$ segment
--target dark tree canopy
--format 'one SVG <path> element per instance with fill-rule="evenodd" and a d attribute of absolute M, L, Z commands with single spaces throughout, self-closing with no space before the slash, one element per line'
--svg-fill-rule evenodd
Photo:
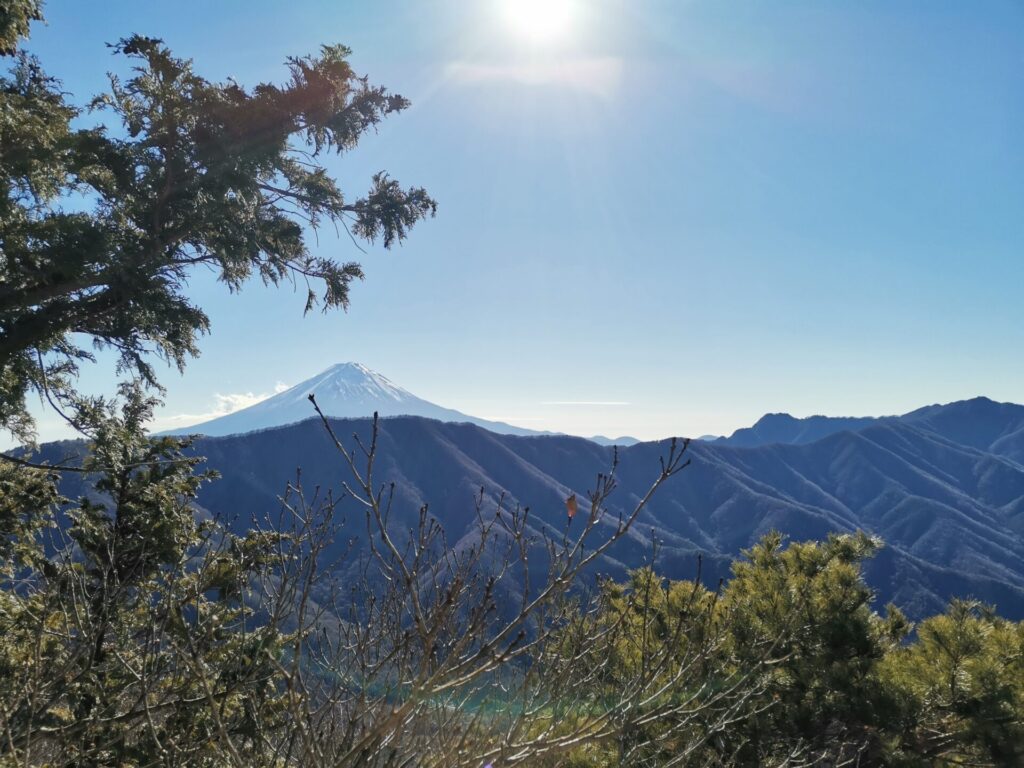
<path fill-rule="evenodd" d="M 375 174 L 364 197 L 348 198 L 318 162 L 325 153 L 348 151 L 386 116 L 403 110 L 409 102 L 353 72 L 344 45 L 324 46 L 318 55 L 288 59 L 289 78 L 284 85 L 261 84 L 249 90 L 234 82 L 214 83 L 196 75 L 190 61 L 176 58 L 160 40 L 135 35 L 121 40 L 112 50 L 133 63 L 127 79 L 112 76 L 109 89 L 83 108 L 75 105 L 33 57 L 18 49 L 18 39 L 40 15 L 38 2 L 19 0 L 0 8 L 0 51 L 11 58 L 9 72 L 0 82 L 0 424 L 21 439 L 31 439 L 33 424 L 25 410 L 25 396 L 35 388 L 58 401 L 68 396 L 76 362 L 91 357 L 90 347 L 116 349 L 122 369 L 155 384 L 151 355 L 181 367 L 197 351 L 196 340 L 208 327 L 207 314 L 188 300 L 184 290 L 191 271 L 202 264 L 213 268 L 232 292 L 254 275 L 266 282 L 298 281 L 308 289 L 305 309 L 347 307 L 350 281 L 363 277 L 359 264 L 311 255 L 304 234 L 326 223 L 346 228 L 354 239 L 389 247 L 403 239 L 412 225 L 435 212 L 437 203 L 421 188 L 403 188 L 385 172 Z M 119 126 L 77 128 L 72 121 L 86 112 L 115 119 Z"/>
<path fill-rule="evenodd" d="M 41 3 L 37 0 L 5 0 L 0 6 L 0 55 L 10 55 L 16 51 L 19 38 L 28 36 L 30 22 L 41 20 Z"/>

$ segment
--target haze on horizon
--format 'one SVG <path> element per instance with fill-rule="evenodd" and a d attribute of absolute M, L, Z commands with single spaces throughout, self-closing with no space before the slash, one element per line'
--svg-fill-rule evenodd
<path fill-rule="evenodd" d="M 420 226 L 401 249 L 360 254 L 346 237 L 323 231 L 316 246 L 323 254 L 362 261 L 368 279 L 354 288 L 350 312 L 302 317 L 302 294 L 282 295 L 255 285 L 233 297 L 201 274 L 191 288 L 212 319 L 212 332 L 183 378 L 168 370 L 164 420 L 228 412 L 346 360 L 359 361 L 427 400 L 478 416 L 540 430 L 653 438 L 671 434 L 727 434 L 769 412 L 863 416 L 902 413 L 920 406 L 979 396 L 1024 403 L 1024 304 L 1021 300 L 1024 184 L 1024 94 L 1019 87 L 1024 48 L 1024 8 L 1015 3 L 865 3 L 849 5 L 582 0 L 512 5 L 502 0 L 252 3 L 108 3 L 102 17 L 88 4 L 48 0 L 46 25 L 35 29 L 29 46 L 80 103 L 101 90 L 112 61 L 104 44 L 132 32 L 159 36 L 209 79 L 233 78 L 246 85 L 285 78 L 284 59 L 338 41 L 353 47 L 356 68 L 414 102 L 412 108 L 327 167 L 341 179 L 362 179 L 384 167 L 406 183 L 424 185 L 440 202 L 437 218 Z M 83 370 L 84 389 L 112 392 L 114 366 L 105 358 Z M 65 437 L 51 413 L 39 409 L 41 439 Z"/>

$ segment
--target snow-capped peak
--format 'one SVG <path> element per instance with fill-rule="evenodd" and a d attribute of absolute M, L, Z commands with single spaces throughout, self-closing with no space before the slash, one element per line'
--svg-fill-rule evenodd
<path fill-rule="evenodd" d="M 295 396 L 307 398 L 310 393 L 315 394 L 318 399 L 332 397 L 354 398 L 359 400 L 380 399 L 384 401 L 404 402 L 417 399 L 411 393 L 396 385 L 384 376 L 359 363 L 347 362 L 333 365 L 320 374 L 289 389 L 286 393 L 293 392 Z"/>
<path fill-rule="evenodd" d="M 186 434 L 197 433 L 215 436 L 238 434 L 295 423 L 317 417 L 309 398 L 312 393 L 325 416 L 335 418 L 365 418 L 377 413 L 382 417 L 397 416 L 419 416 L 446 422 L 471 423 L 500 434 L 527 435 L 547 434 L 499 422 L 477 418 L 452 409 L 440 406 L 417 397 L 379 373 L 357 362 L 345 362 L 335 364 L 316 375 L 253 405 L 195 425 L 171 431 L 164 434 Z M 613 441 L 606 438 L 592 438 L 602 444 L 630 444 L 636 441 L 632 438 L 623 438 Z"/>
<path fill-rule="evenodd" d="M 176 430 L 170 434 L 200 433 L 213 436 L 243 433 L 293 423 L 316 417 L 316 413 L 309 401 L 309 395 L 315 395 L 316 403 L 326 416 L 338 418 L 365 418 L 377 413 L 382 417 L 403 415 L 420 416 L 450 422 L 471 422 L 500 433 L 536 434 L 532 431 L 497 422 L 485 421 L 429 402 L 417 397 L 361 363 L 346 362 L 333 365 L 320 373 L 254 405 L 187 428 Z"/>

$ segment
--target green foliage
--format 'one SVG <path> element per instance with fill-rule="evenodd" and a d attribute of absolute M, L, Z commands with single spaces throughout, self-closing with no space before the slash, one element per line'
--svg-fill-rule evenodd
<path fill-rule="evenodd" d="M 1024 765 L 1024 625 L 1001 620 L 991 610 L 975 602 L 953 601 L 946 614 L 927 619 L 918 627 L 916 643 L 890 653 L 880 666 L 880 674 L 885 683 L 905 697 L 918 727 L 906 735 L 916 753 L 941 765 Z"/>
<path fill-rule="evenodd" d="M 348 151 L 383 119 L 408 107 L 408 102 L 353 72 L 344 46 L 324 46 L 318 55 L 289 59 L 287 83 L 253 87 L 207 81 L 156 39 L 132 35 L 112 47 L 131 67 L 126 77 L 112 76 L 109 89 L 81 107 L 18 45 L 42 11 L 38 0 L 0 2 L 0 52 L 10 63 L 0 85 L 0 428 L 29 443 L 35 435 L 25 398 L 36 391 L 90 441 L 84 465 L 61 470 L 85 473 L 87 493 L 72 503 L 57 492 L 58 472 L 8 455 L 0 464 L 0 763 L 22 765 L 274 765 L 286 708 L 286 653 L 309 629 L 296 617 L 309 595 L 268 603 L 268 584 L 294 597 L 295 579 L 315 570 L 311 533 L 254 530 L 237 537 L 196 512 L 197 490 L 214 475 L 199 470 L 186 441 L 148 436 L 144 430 L 156 403 L 140 388 L 157 386 L 151 356 L 183 366 L 208 326 L 207 315 L 183 293 L 193 269 L 211 267 L 232 292 L 254 277 L 272 285 L 296 280 L 308 288 L 305 309 L 347 307 L 349 284 L 363 275 L 358 264 L 311 255 L 306 233 L 325 224 L 348 228 L 354 238 L 392 247 L 437 206 L 424 189 L 402 187 L 382 172 L 375 175 L 365 196 L 348 198 L 319 164 L 324 153 Z M 119 372 L 132 376 L 115 401 L 82 397 L 75 389 L 77 365 L 105 347 L 119 354 Z"/>
<path fill-rule="evenodd" d="M 9 571 L 0 598 L 0 725 L 7 737 L 0 753 L 32 765 L 57 757 L 63 765 L 220 764 L 242 745 L 270 736 L 282 692 L 274 681 L 289 635 L 276 623 L 254 614 L 253 581 L 274 558 L 279 539 L 258 532 L 243 538 L 230 537 L 217 525 L 197 519 L 192 504 L 201 484 L 213 477 L 196 471 L 197 458 L 184 455 L 185 441 L 147 438 L 142 429 L 154 403 L 136 387 L 124 387 L 120 412 L 110 403 L 93 403 L 94 442 L 85 467 L 98 475 L 94 492 L 67 510 L 61 547 L 43 557 L 41 549 L 16 573 Z M 26 488 L 25 507 L 51 519 L 58 514 L 51 487 Z M 34 541 L 22 532 L 18 541 Z"/>
<path fill-rule="evenodd" d="M 37 565 L 42 557 L 38 544 L 38 536 L 49 521 L 48 512 L 61 500 L 56 487 L 56 477 L 52 472 L 23 467 L 10 463 L 0 462 L 0 575 L 11 579 L 22 567 Z"/>
<path fill-rule="evenodd" d="M 156 39 L 134 36 L 113 47 L 133 68 L 88 106 L 121 128 L 76 127 L 84 113 L 18 44 L 41 14 L 38 0 L 0 2 L 0 53 L 11 62 L 0 93 L 0 427 L 25 440 L 33 435 L 24 400 L 33 390 L 47 397 L 89 440 L 86 493 L 74 501 L 60 497 L 56 471 L 7 455 L 0 469 L 0 764 L 69 766 L 480 765 L 479 756 L 541 766 L 780 765 L 1024 765 L 1024 628 L 975 603 L 957 602 L 916 629 L 894 608 L 877 615 L 860 566 L 881 544 L 862 533 L 787 545 L 773 533 L 744 553 L 727 584 L 712 592 L 697 581 L 666 582 L 650 569 L 636 570 L 626 584 L 603 583 L 593 603 L 565 596 L 585 559 L 581 539 L 567 548 L 546 585 L 524 597 L 519 620 L 494 626 L 496 580 L 476 570 L 486 547 L 449 549 L 424 507 L 419 535 L 404 552 L 390 539 L 386 522 L 393 500 L 371 484 L 375 437 L 362 475 L 343 447 L 379 542 L 372 549 L 386 586 L 359 582 L 347 607 L 319 579 L 337 501 L 329 498 L 313 513 L 298 492 L 281 498 L 290 523 L 233 535 L 194 507 L 201 485 L 213 479 L 183 441 L 144 433 L 155 403 L 141 386 L 155 384 L 150 354 L 183 366 L 209 322 L 182 292 L 192 268 L 211 266 L 231 291 L 255 276 L 270 284 L 296 279 L 309 286 L 305 309 L 344 307 L 360 266 L 310 255 L 303 228 L 342 224 L 357 238 L 391 247 L 436 206 L 426 192 L 376 174 L 365 197 L 350 201 L 316 161 L 324 152 L 344 152 L 406 101 L 354 74 L 342 45 L 289 61 L 286 85 L 207 82 Z M 114 349 L 135 380 L 114 400 L 82 398 L 74 389 L 76 365 L 96 347 Z M 529 548 L 526 515 L 501 516 L 501 533 L 524 566 Z M 588 531 L 615 481 L 606 476 L 592 500 Z M 490 689 L 517 691 L 518 700 L 475 706 Z M 675 455 L 659 484 L 684 465 Z M 368 562 L 348 571 L 366 580 Z"/>
<path fill-rule="evenodd" d="M 42 19 L 40 0 L 6 0 L 0 6 L 0 55 L 11 55 L 16 51 L 19 38 L 28 36 L 30 22 Z"/>
<path fill-rule="evenodd" d="M 288 280 L 307 286 L 305 309 L 347 307 L 351 281 L 363 278 L 359 265 L 310 254 L 305 231 L 329 224 L 348 228 L 353 237 L 389 247 L 405 238 L 410 227 L 437 209 L 423 188 L 403 188 L 385 173 L 376 174 L 365 197 L 349 199 L 318 163 L 323 153 L 348 151 L 383 119 L 408 107 L 407 100 L 369 82 L 352 71 L 345 46 L 324 46 L 318 55 L 289 59 L 286 85 L 262 84 L 248 90 L 233 82 L 213 83 L 196 74 L 190 61 L 177 58 L 159 40 L 135 35 L 118 42 L 113 51 L 132 64 L 128 77 L 112 76 L 109 90 L 93 99 L 86 110 L 74 104 L 34 58 L 16 51 L 8 75 L 0 78 L 0 302 L 0 425 L 25 441 L 32 437 L 32 423 L 24 409 L 25 396 L 33 388 L 60 402 L 70 398 L 76 362 L 92 357 L 90 346 L 117 351 L 121 367 L 155 384 L 150 354 L 180 366 L 197 351 L 196 337 L 209 329 L 206 313 L 187 299 L 183 290 L 191 271 L 205 264 L 234 292 L 253 276 L 273 285 Z M 40 9 L 36 2 L 4 3 L 0 24 L 0 47 L 10 51 Z M 87 112 L 120 125 L 121 131 L 72 125 Z M 86 205 L 66 206 L 72 197 Z"/>
<path fill-rule="evenodd" d="M 568 765 L 655 765 L 677 752 L 694 751 L 694 760 L 709 753 L 704 747 L 735 702 L 732 690 L 743 678 L 720 651 L 725 637 L 717 595 L 696 582 L 666 582 L 647 567 L 633 572 L 626 584 L 603 581 L 597 612 L 579 616 L 564 632 L 551 652 L 560 659 L 580 657 L 582 669 L 597 670 L 590 688 L 557 715 L 565 722 L 578 728 L 589 721 L 595 724 L 594 730 L 605 734 L 600 740 L 570 754 Z"/>
<path fill-rule="evenodd" d="M 733 565 L 734 576 L 723 594 L 723 605 L 731 611 L 733 650 L 740 665 L 760 657 L 768 646 L 775 663 L 765 693 L 776 703 L 749 723 L 747 751 L 757 754 L 783 752 L 798 744 L 813 754 L 839 760 L 852 750 L 867 751 L 877 749 L 871 734 L 896 715 L 894 704 L 873 675 L 877 662 L 903 638 L 909 628 L 905 618 L 892 607 L 884 620 L 871 610 L 872 593 L 862 579 L 860 562 L 874 553 L 881 544 L 863 534 L 830 537 L 826 542 L 794 543 L 783 549 L 779 534 L 771 534 L 745 553 L 745 558 Z"/>
<path fill-rule="evenodd" d="M 591 629 L 621 628 L 607 666 L 606 682 L 612 686 L 628 685 L 644 667 L 660 657 L 669 643 L 680 660 L 698 642 L 714 651 L 689 670 L 695 706 L 721 685 L 729 671 L 756 671 L 760 681 L 742 707 L 731 714 L 729 727 L 710 734 L 705 729 L 714 719 L 692 718 L 677 738 L 659 741 L 656 731 L 643 736 L 662 747 L 622 765 L 669 765 L 1019 765 L 1024 759 L 1024 625 L 1007 622 L 977 603 L 954 601 L 946 613 L 923 621 L 916 632 L 901 612 L 890 606 L 883 618 L 870 608 L 872 593 L 863 580 L 860 564 L 881 545 L 864 534 L 832 536 L 825 542 L 784 543 L 774 532 L 760 541 L 733 565 L 733 576 L 716 595 L 691 582 L 662 582 L 648 568 L 634 572 L 625 585 L 605 584 L 608 599 Z M 573 753 L 573 765 L 615 766 L 621 760 L 589 747 Z M 689 616 L 685 632 L 671 632 L 672 623 Z M 683 752 L 703 741 L 704 747 L 684 756 Z M 704 612 L 704 620 L 693 622 L 694 611 Z M 629 734 L 620 734 L 610 742 L 620 744 Z M 721 640 L 707 645 L 710 636 Z"/>

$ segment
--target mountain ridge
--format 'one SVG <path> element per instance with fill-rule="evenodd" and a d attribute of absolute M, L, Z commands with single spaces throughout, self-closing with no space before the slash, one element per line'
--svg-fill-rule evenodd
<path fill-rule="evenodd" d="M 997 604 L 1005 615 L 1024 618 L 1024 541 L 1020 535 L 1024 512 L 1024 469 L 1009 460 L 956 444 L 926 430 L 894 422 L 870 431 L 837 433 L 815 444 L 766 446 L 756 449 L 693 443 L 693 465 L 655 496 L 626 540 L 601 559 L 600 570 L 618 577 L 648 561 L 657 541 L 659 573 L 669 578 L 692 578 L 701 554 L 709 581 L 728 575 L 728 563 L 765 533 L 777 529 L 791 539 L 821 539 L 833 532 L 869 531 L 886 541 L 886 553 L 867 565 L 868 578 L 882 602 L 896 601 L 915 618 L 938 611 L 951 596 L 972 596 Z M 611 450 L 572 436 L 502 436 L 471 425 L 436 422 L 413 416 L 382 420 L 378 477 L 394 479 L 401 495 L 396 531 L 413 524 L 413 514 L 424 502 L 455 539 L 470 535 L 474 494 L 485 487 L 487 499 L 530 506 L 540 525 L 564 526 L 564 497 L 570 493 L 585 494 L 596 473 L 608 469 Z M 196 447 L 223 476 L 200 500 L 207 507 L 272 505 L 286 473 L 282 456 L 302 467 L 304 479 L 328 487 L 338 467 L 319 426 L 307 421 L 268 433 L 202 440 Z M 664 441 L 640 444 L 620 449 L 619 490 L 612 501 L 613 516 L 644 493 L 655 472 Z M 339 435 L 367 431 L 368 420 L 334 420 Z"/>
<path fill-rule="evenodd" d="M 915 618 L 939 611 L 948 598 L 973 596 L 995 604 L 1007 616 L 1024 617 L 1024 465 L 996 451 L 1016 434 L 1023 407 L 986 401 L 963 401 L 912 412 L 913 418 L 878 418 L 857 429 L 835 429 L 816 441 L 747 446 L 695 441 L 691 446 L 693 465 L 653 499 L 627 540 L 601 560 L 601 570 L 619 576 L 648 560 L 657 540 L 659 571 L 671 578 L 692 578 L 699 553 L 710 581 L 728 575 L 728 563 L 765 533 L 776 529 L 792 539 L 821 539 L 833 532 L 864 530 L 881 537 L 888 546 L 867 565 L 867 575 L 881 602 L 894 601 Z M 391 476 L 404 490 L 404 507 L 411 511 L 425 502 L 454 536 L 466 535 L 470 498 L 483 486 L 492 500 L 500 496 L 530 506 L 549 526 L 563 522 L 563 502 L 567 493 L 585 494 L 596 473 L 610 466 L 611 449 L 571 436 L 500 436 L 470 424 L 453 424 L 412 417 L 382 419 L 382 477 Z M 304 422 L 261 434 L 202 439 L 196 447 L 224 475 L 222 489 L 202 503 L 215 509 L 241 497 L 246 505 L 272 504 L 276 495 L 271 478 L 284 476 L 289 463 L 302 465 L 304 476 L 328 484 L 332 475 L 323 459 L 331 450 L 320 425 Z M 664 441 L 640 443 L 620 450 L 620 505 L 640 497 L 649 483 Z M 369 420 L 333 420 L 339 434 L 368 430 Z M 964 434 L 981 448 L 963 441 Z"/>
<path fill-rule="evenodd" d="M 1024 459 L 1024 406 L 1013 403 L 995 401 L 983 395 L 943 404 L 928 405 L 900 415 L 855 417 L 815 415 L 804 417 L 796 417 L 784 412 L 765 413 L 754 425 L 737 429 L 731 435 L 720 437 L 709 442 L 740 447 L 756 447 L 774 443 L 785 444 L 805 444 L 815 442 L 837 432 L 862 430 L 884 422 L 895 421 L 935 427 L 946 430 L 956 430 L 963 440 L 972 442 L 978 447 L 991 448 L 997 440 L 1002 440 L 1004 453 L 1013 453 Z M 971 437 L 966 425 L 973 425 L 978 434 Z M 987 442 L 982 441 L 983 435 L 991 435 Z"/>
<path fill-rule="evenodd" d="M 409 392 L 381 374 L 357 362 L 336 363 L 320 373 L 252 405 L 194 425 L 161 432 L 167 435 L 202 434 L 213 437 L 241 434 L 317 418 L 309 401 L 309 395 L 314 394 L 321 409 L 330 418 L 364 418 L 376 413 L 385 418 L 404 415 L 425 417 L 453 423 L 470 423 L 500 434 L 521 435 L 552 435 L 557 433 L 527 429 L 502 422 L 478 418 L 457 410 L 434 404 Z M 587 438 L 604 445 L 624 445 L 639 442 L 633 437 L 608 438 L 599 435 Z"/>
<path fill-rule="evenodd" d="M 811 419 L 775 418 L 790 441 L 736 446 L 725 440 L 691 443 L 692 465 L 654 497 L 628 536 L 594 566 L 598 571 L 621 579 L 631 569 L 652 561 L 666 578 L 693 578 L 699 555 L 709 585 L 728 575 L 730 562 L 765 533 L 776 530 L 793 540 L 821 539 L 835 532 L 868 531 L 887 545 L 865 568 L 880 605 L 892 600 L 915 619 L 941 611 L 951 597 L 973 597 L 996 606 L 1007 618 L 1024 619 L 1024 466 L 1019 457 L 1024 435 L 1024 406 L 975 398 L 876 419 Z M 502 435 L 470 423 L 455 423 L 415 416 L 382 418 L 377 477 L 396 482 L 395 536 L 406 535 L 424 503 L 455 540 L 472 539 L 473 498 L 484 488 L 486 502 L 529 505 L 536 527 L 565 527 L 564 500 L 571 492 L 584 499 L 597 474 L 611 467 L 612 450 L 584 438 L 561 435 Z M 200 438 L 193 447 L 222 477 L 202 490 L 200 506 L 223 515 L 246 509 L 238 525 L 247 526 L 247 514 L 273 511 L 284 484 L 299 466 L 308 485 L 337 490 L 344 468 L 322 426 L 312 419 L 243 434 Z M 621 448 L 612 519 L 647 492 L 666 444 L 655 440 Z M 371 419 L 330 419 L 338 436 L 368 435 Z M 70 453 L 68 443 L 45 446 L 54 461 Z M 366 532 L 356 519 L 344 537 L 357 538 Z M 826 434 L 810 441 L 814 429 Z"/>

